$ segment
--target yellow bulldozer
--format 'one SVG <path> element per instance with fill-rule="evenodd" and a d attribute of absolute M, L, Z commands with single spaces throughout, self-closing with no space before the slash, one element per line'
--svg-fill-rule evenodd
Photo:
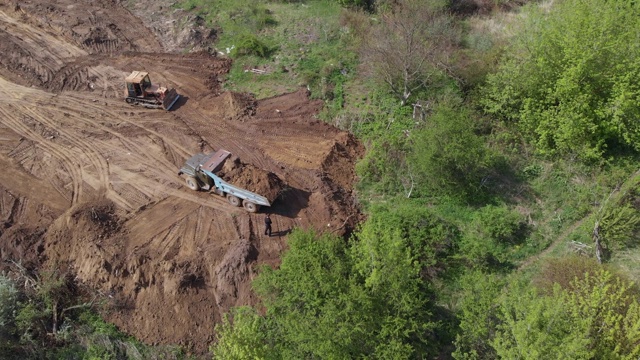
<path fill-rule="evenodd" d="M 135 105 L 140 105 L 149 108 L 160 108 L 169 111 L 180 97 L 174 88 L 169 89 L 156 85 L 152 84 L 147 72 L 137 71 L 133 71 L 125 80 L 126 85 L 125 94 L 125 100 L 128 104 Z"/>

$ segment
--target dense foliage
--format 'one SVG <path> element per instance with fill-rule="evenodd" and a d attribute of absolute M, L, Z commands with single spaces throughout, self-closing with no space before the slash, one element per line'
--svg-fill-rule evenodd
<path fill-rule="evenodd" d="M 502 61 L 498 72 L 490 76 L 484 94 L 483 103 L 486 111 L 508 121 L 516 122 L 520 130 L 533 141 L 540 154 L 569 154 L 585 160 L 597 160 L 628 148 L 640 151 L 640 126 L 637 120 L 640 114 L 640 88 L 637 83 L 640 78 L 640 43 L 637 30 L 640 26 L 640 5 L 633 1 L 565 0 L 559 2 L 549 10 L 533 6 L 528 9 L 526 23 Z"/>
<path fill-rule="evenodd" d="M 441 270 L 457 235 L 451 226 L 428 211 L 415 212 L 413 208 L 403 207 L 393 211 L 383 210 L 360 230 L 350 245 L 339 238 L 328 235 L 317 236 L 314 232 L 295 231 L 289 238 L 290 250 L 284 255 L 280 269 L 264 268 L 254 283 L 256 291 L 261 297 L 266 312 L 263 317 L 248 308 L 238 309 L 234 314 L 234 325 L 225 322 L 217 328 L 221 339 L 212 349 L 216 358 L 224 359 L 253 357 L 276 359 L 301 358 L 356 358 L 366 356 L 377 358 L 410 358 L 435 354 L 446 338 L 446 331 L 438 322 L 439 315 L 433 300 L 433 291 L 430 282 Z"/>
<path fill-rule="evenodd" d="M 342 77 L 340 90 L 364 85 L 370 89 L 355 96 L 344 91 L 345 102 L 331 109 L 328 119 L 356 134 L 367 144 L 367 154 L 357 166 L 359 195 L 368 218 L 348 240 L 301 230 L 288 239 L 290 247 L 278 269 L 265 268 L 253 284 L 262 301 L 258 308 L 238 308 L 218 329 L 218 341 L 212 348 L 216 358 L 422 358 L 438 356 L 460 359 L 564 358 L 568 359 L 637 358 L 640 351 L 639 296 L 635 286 L 619 271 L 588 260 L 595 255 L 594 238 L 607 253 L 606 262 L 622 251 L 635 257 L 639 220 L 637 160 L 638 72 L 637 5 L 631 1 L 565 0 L 549 6 L 527 5 L 513 22 L 514 37 L 489 40 L 493 33 L 472 33 L 481 27 L 468 26 L 467 41 L 459 41 L 456 21 L 439 2 L 404 1 L 369 7 L 377 16 L 369 19 L 351 14 L 345 17 L 355 36 L 347 39 L 358 52 L 366 79 Z M 485 63 L 476 69 L 456 72 L 456 66 L 473 63 L 473 57 Z M 543 256 L 545 267 L 538 269 L 536 256 L 549 245 Z M 583 257 L 565 257 L 572 250 Z"/>

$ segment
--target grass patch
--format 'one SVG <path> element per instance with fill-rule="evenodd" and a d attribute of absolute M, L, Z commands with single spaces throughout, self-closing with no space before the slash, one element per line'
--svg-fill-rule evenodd
<path fill-rule="evenodd" d="M 628 275 L 636 284 L 640 284 L 640 252 L 638 248 L 634 248 L 632 249 L 628 249 L 614 253 L 610 260 L 611 263 L 617 268 L 618 268 Z"/>
<path fill-rule="evenodd" d="M 313 97 L 328 100 L 329 108 L 338 111 L 343 105 L 343 85 L 349 78 L 355 67 L 356 59 L 353 51 L 347 51 L 351 36 L 347 27 L 342 25 L 340 21 L 343 9 L 334 1 L 319 0 L 306 3 L 273 3 L 265 1 L 233 1 L 225 0 L 214 2 L 202 0 L 188 0 L 179 2 L 176 6 L 200 15 L 208 26 L 219 29 L 220 36 L 217 45 L 218 51 L 233 57 L 235 61 L 225 83 L 225 89 L 233 91 L 254 93 L 258 98 L 264 98 L 306 87 L 310 89 Z"/>

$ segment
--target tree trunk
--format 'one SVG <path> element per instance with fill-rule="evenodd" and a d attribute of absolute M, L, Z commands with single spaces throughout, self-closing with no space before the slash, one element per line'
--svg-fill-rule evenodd
<path fill-rule="evenodd" d="M 602 246 L 601 245 L 599 232 L 600 230 L 599 221 L 596 221 L 593 232 L 593 237 L 595 245 L 596 257 L 597 260 L 599 264 L 602 264 L 603 252 Z"/>

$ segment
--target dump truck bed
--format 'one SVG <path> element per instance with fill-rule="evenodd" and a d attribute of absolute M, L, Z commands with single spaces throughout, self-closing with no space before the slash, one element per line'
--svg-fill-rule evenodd
<path fill-rule="evenodd" d="M 225 181 L 221 178 L 213 173 L 202 168 L 202 171 L 213 179 L 216 187 L 221 190 L 228 194 L 233 195 L 241 199 L 250 201 L 258 205 L 267 206 L 271 206 L 271 204 L 267 198 L 258 194 L 252 192 L 248 190 L 237 187 Z"/>

